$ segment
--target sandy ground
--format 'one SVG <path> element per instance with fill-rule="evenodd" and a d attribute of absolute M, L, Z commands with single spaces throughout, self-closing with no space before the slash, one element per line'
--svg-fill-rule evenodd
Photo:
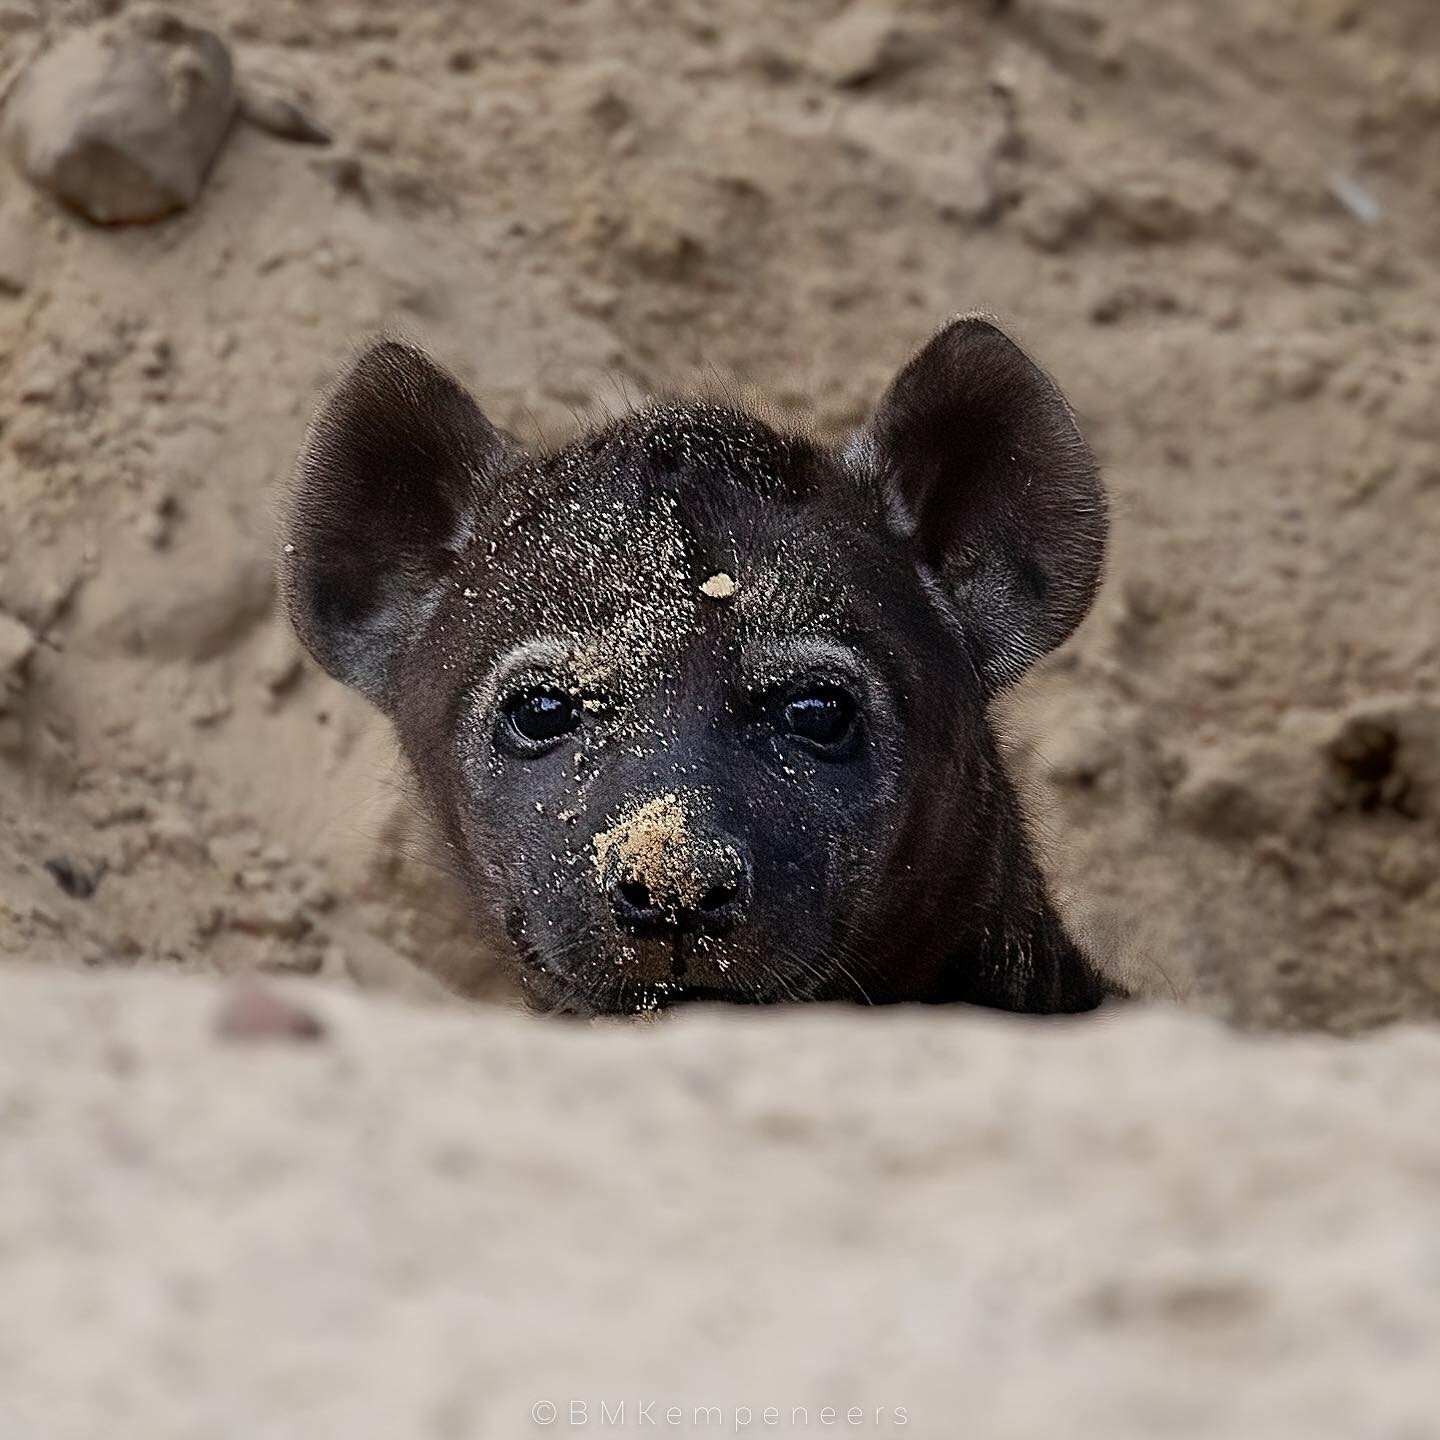
<path fill-rule="evenodd" d="M 520 435 L 562 437 L 585 415 L 714 377 L 768 394 L 781 415 L 838 439 L 861 419 L 897 363 L 950 312 L 991 310 L 1061 377 L 1105 462 L 1117 525 L 1111 576 L 1092 620 L 1005 708 L 1014 754 L 1073 919 L 1140 990 L 1253 1028 L 1357 1030 L 1440 1016 L 1440 276 L 1440 25 L 1430 0 L 1060 0 L 759 3 L 209 0 L 185 8 L 229 39 L 243 79 L 301 101 L 336 137 L 320 150 L 237 126 L 197 206 L 158 226 L 103 231 L 60 212 L 0 166 L 0 1260 L 9 1304 L 0 1308 L 0 1435 L 526 1434 L 531 1400 L 673 1395 L 688 1404 L 911 1405 L 921 1435 L 1073 1434 L 1435 1435 L 1440 1304 L 1434 1034 L 1391 1030 L 1366 1041 L 1246 1039 L 1196 1016 L 1135 1013 L 1064 1033 L 963 1017 L 788 1016 L 577 1030 L 474 1008 L 424 1014 L 393 997 L 445 999 L 414 962 L 445 969 L 470 945 L 381 726 L 303 660 L 275 614 L 271 551 L 278 490 L 318 390 L 361 337 L 388 326 L 432 346 Z M 259 968 L 314 974 L 332 1036 L 298 1055 L 214 1041 L 212 984 L 160 975 Z M 66 0 L 0 3 L 0 82 L 94 6 Z"/>
<path fill-rule="evenodd" d="M 7 1302 L 0 1310 L 0 1433 L 15 1440 L 224 1437 L 444 1440 L 565 1433 L 1043 1437 L 1424 1440 L 1440 1412 L 1440 1237 L 1435 1224 L 1440 1036 L 1417 1029 L 1350 1044 L 1305 1038 L 1239 1041 L 1210 1021 L 1164 1009 L 1088 1024 L 987 1019 L 974 1014 L 796 1015 L 588 1028 L 425 1010 L 333 992 L 310 996 L 327 1036 L 281 1050 L 217 1041 L 214 981 L 20 975 L 7 981 L 0 1019 L 0 1239 Z M 560 1407 L 553 1427 L 532 1423 L 533 1405 Z"/>
<path fill-rule="evenodd" d="M 13 281 L 0 299 L 0 609 L 29 626 L 37 647 L 0 723 L 0 951 L 50 964 L 319 968 L 397 986 L 467 944 L 444 878 L 430 866 L 386 737 L 359 703 L 304 666 L 274 615 L 271 551 L 276 494 L 318 389 L 362 336 L 388 325 L 426 342 L 476 385 L 495 417 L 526 435 L 563 436 L 579 416 L 713 375 L 767 392 L 783 414 L 838 438 L 863 415 L 896 364 L 949 312 L 994 311 L 1063 378 L 1104 458 L 1116 505 L 1115 562 L 1101 605 L 1080 636 L 1014 699 L 1016 751 L 1078 920 L 1145 988 L 1197 998 L 1248 1024 L 1352 1029 L 1440 1008 L 1440 887 L 1435 886 L 1440 475 L 1435 266 L 1440 57 L 1429 0 L 1374 6 L 1307 0 L 1180 5 L 1092 0 L 786 7 L 619 4 L 412 4 L 211 0 L 188 9 L 230 38 L 242 80 L 300 99 L 337 137 L 322 151 L 237 127 L 198 206 L 160 226 L 102 231 L 60 213 L 5 174 L 0 241 Z M 0 9 L 8 69 L 88 11 L 80 3 Z M 92 899 L 67 899 L 43 866 L 56 856 L 105 873 Z M 1380 216 L 1366 224 L 1333 191 L 1361 184 Z"/>

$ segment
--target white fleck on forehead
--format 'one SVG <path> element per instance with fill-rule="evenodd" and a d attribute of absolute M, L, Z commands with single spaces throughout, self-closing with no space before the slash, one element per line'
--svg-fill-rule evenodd
<path fill-rule="evenodd" d="M 723 571 L 710 576 L 700 587 L 700 592 L 712 600 L 723 601 L 733 598 L 738 589 L 737 583 L 731 575 Z"/>

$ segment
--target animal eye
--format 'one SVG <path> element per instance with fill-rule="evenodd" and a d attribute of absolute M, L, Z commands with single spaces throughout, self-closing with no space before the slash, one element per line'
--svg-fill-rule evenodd
<path fill-rule="evenodd" d="M 549 746 L 577 729 L 583 718 L 582 709 L 574 699 L 556 690 L 538 689 L 521 693 L 509 701 L 504 710 L 505 722 L 525 754 Z"/>
<path fill-rule="evenodd" d="M 833 755 L 843 750 L 857 732 L 858 708 L 852 696 L 837 687 L 825 686 L 791 695 L 785 702 L 780 713 L 781 726 L 784 732 L 808 743 L 819 750 Z"/>

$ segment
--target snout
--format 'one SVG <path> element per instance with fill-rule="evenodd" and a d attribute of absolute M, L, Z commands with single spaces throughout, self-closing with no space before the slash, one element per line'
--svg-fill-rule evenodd
<path fill-rule="evenodd" d="M 646 855 L 618 847 L 607 858 L 604 875 L 604 889 L 615 920 L 623 931 L 635 935 L 725 934 L 746 915 L 753 890 L 752 865 L 738 844 L 729 838 L 716 837 L 706 843 Z"/>

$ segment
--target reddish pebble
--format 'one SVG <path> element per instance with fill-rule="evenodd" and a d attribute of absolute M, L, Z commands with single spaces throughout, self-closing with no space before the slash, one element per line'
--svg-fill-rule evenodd
<path fill-rule="evenodd" d="M 221 1038 L 242 1041 L 268 1040 L 313 1041 L 323 1038 L 326 1028 L 311 1011 L 252 978 L 247 977 L 233 982 L 225 995 L 217 1020 L 217 1033 Z"/>

